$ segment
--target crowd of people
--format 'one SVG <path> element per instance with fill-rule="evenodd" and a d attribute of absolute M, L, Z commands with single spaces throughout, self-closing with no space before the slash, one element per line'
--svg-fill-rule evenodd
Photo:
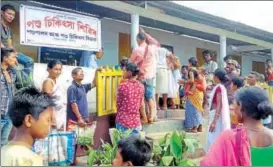
<path fill-rule="evenodd" d="M 158 101 L 159 94 L 163 96 L 163 110 L 167 107 L 167 99 L 169 96 L 171 80 L 166 80 L 171 76 L 176 84 L 181 85 L 180 94 L 185 101 L 185 126 L 187 131 L 192 133 L 203 132 L 203 118 L 204 112 L 208 112 L 209 124 L 207 136 L 207 141 L 205 147 L 206 155 L 200 164 L 205 166 L 216 165 L 222 166 L 225 165 L 272 165 L 273 163 L 268 156 L 268 161 L 261 161 L 261 155 L 259 151 L 266 153 L 272 153 L 273 137 L 271 116 L 273 113 L 273 106 L 267 93 L 258 83 L 265 82 L 265 76 L 254 71 L 249 73 L 245 78 L 241 77 L 241 68 L 237 61 L 228 56 L 224 58 L 226 64 L 225 68 L 218 68 L 217 63 L 212 60 L 211 52 L 207 51 L 203 51 L 203 57 L 205 61 L 205 65 L 198 69 L 198 62 L 196 58 L 192 57 L 188 60 L 188 64 L 181 67 L 181 72 L 176 73 L 180 68 L 180 64 L 175 68 L 177 62 L 175 56 L 166 49 L 161 47 L 151 36 L 142 29 L 137 37 L 139 47 L 133 50 L 132 57 L 128 60 L 123 59 L 120 66 L 123 67 L 125 81 L 120 84 L 117 97 L 118 107 L 117 117 L 116 121 L 118 129 L 124 130 L 133 129 L 135 134 L 141 129 L 141 125 L 146 121 L 140 119 L 145 117 L 146 111 L 141 111 L 144 104 L 141 99 L 148 100 L 149 107 L 148 108 L 148 120 L 151 121 L 153 110 L 152 105 L 156 104 L 158 109 L 160 109 Z M 266 77 L 268 85 L 272 87 L 272 61 L 267 59 L 266 66 Z M 173 85 L 177 94 L 179 90 L 179 86 Z M 154 93 L 152 88 L 155 84 L 155 91 Z M 261 134 L 265 138 L 258 138 Z M 238 135 L 240 135 L 240 139 L 236 139 Z M 155 98 L 152 96 L 155 92 Z M 155 82 L 151 81 L 155 78 Z"/>
<path fill-rule="evenodd" d="M 118 151 L 112 165 L 136 165 L 141 166 L 150 161 L 152 151 L 152 147 L 149 143 L 138 136 L 144 124 L 151 124 L 157 120 L 157 110 L 166 110 L 168 106 L 168 99 L 170 99 L 170 108 L 177 109 L 175 100 L 179 97 L 185 102 L 185 126 L 187 132 L 194 133 L 203 132 L 203 113 L 208 112 L 209 123 L 206 146 L 205 145 L 206 154 L 200 165 L 207 166 L 211 165 L 226 166 L 273 165 L 270 155 L 273 151 L 273 133 L 270 129 L 272 125 L 271 115 L 273 114 L 273 107 L 266 92 L 259 86 L 259 82 L 267 81 L 269 86 L 273 86 L 273 74 L 272 59 L 266 62 L 266 76 L 253 71 L 245 78 L 240 77 L 241 73 L 240 64 L 229 56 L 225 57 L 226 67 L 220 69 L 209 51 L 203 51 L 203 57 L 206 63 L 200 67 L 196 58 L 192 56 L 182 68 L 178 57 L 165 48 L 161 47 L 160 43 L 141 28 L 137 38 L 138 46 L 133 49 L 130 57 L 122 59 L 119 66 L 123 71 L 123 77 L 118 87 L 116 103 L 117 107 L 116 122 L 116 128 L 122 131 L 132 130 L 133 135 L 120 141 L 118 145 Z M 47 66 L 48 76 L 44 81 L 40 90 L 32 85 L 33 60 L 21 53 L 17 53 L 12 43 L 11 29 L 7 26 L 15 18 L 15 9 L 9 5 L 4 5 L 2 9 L 1 34 L 1 80 L 0 84 L 1 94 L 0 106 L 1 112 L 1 165 L 18 166 L 30 165 L 35 166 L 43 166 L 43 160 L 31 150 L 36 139 L 43 139 L 49 135 L 51 127 L 61 131 L 74 131 L 71 125 L 76 124 L 81 127 L 85 127 L 89 123 L 88 114 L 87 93 L 96 86 L 96 76 L 89 84 L 83 84 L 84 74 L 82 67 L 76 67 L 71 74 L 73 81 L 67 90 L 64 90 L 58 79 L 62 72 L 63 64 L 58 60 L 50 61 Z M 99 71 L 97 59 L 102 58 L 103 50 L 96 52 L 84 52 L 80 62 L 83 66 L 95 68 Z M 8 142 L 8 137 L 13 126 L 17 129 L 15 136 L 12 141 Z M 17 64 L 23 64 L 22 70 L 17 69 Z M 162 96 L 162 105 L 158 100 Z M 73 164 L 77 164 L 76 156 Z M 268 154 L 268 158 L 264 159 Z"/>

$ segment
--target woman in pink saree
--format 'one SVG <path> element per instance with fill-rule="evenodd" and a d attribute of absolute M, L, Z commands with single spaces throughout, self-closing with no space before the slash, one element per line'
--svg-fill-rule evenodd
<path fill-rule="evenodd" d="M 273 105 L 269 101 L 269 97 L 263 89 L 256 87 L 241 88 L 236 94 L 234 103 L 236 115 L 238 116 L 238 119 L 241 124 L 235 129 L 231 130 L 227 130 L 221 133 L 217 138 L 200 164 L 202 166 L 273 166 L 273 131 L 263 126 L 262 119 L 267 118 L 268 116 L 273 114 Z"/>

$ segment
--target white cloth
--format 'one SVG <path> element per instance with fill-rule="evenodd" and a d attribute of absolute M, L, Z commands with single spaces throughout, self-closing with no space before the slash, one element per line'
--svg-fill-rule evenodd
<path fill-rule="evenodd" d="M 216 127 L 214 132 L 209 132 L 208 130 L 206 146 L 205 145 L 205 150 L 207 153 L 209 149 L 212 144 L 220 133 L 227 129 L 231 129 L 230 113 L 229 108 L 227 93 L 226 89 L 223 85 L 219 84 L 215 86 L 210 95 L 209 104 L 209 125 L 208 129 L 209 128 L 214 119 L 215 114 L 216 110 L 211 110 L 213 98 L 214 98 L 216 91 L 216 90 L 219 86 L 221 88 L 222 100 L 222 107 L 220 116 L 216 124 Z"/>
<path fill-rule="evenodd" d="M 176 98 L 178 96 L 179 86 L 178 82 L 181 78 L 180 70 L 178 69 L 174 70 L 167 70 L 169 71 L 169 75 L 168 78 L 169 76 L 168 82 L 169 80 L 168 88 L 169 86 L 168 97 L 171 98 Z"/>
<path fill-rule="evenodd" d="M 204 67 L 207 73 L 214 73 L 217 68 L 218 68 L 218 64 L 212 60 L 208 63 L 206 63 L 205 62 Z"/>
<path fill-rule="evenodd" d="M 63 88 L 61 84 L 60 85 L 58 81 L 57 80 L 55 85 L 55 83 L 52 79 L 48 78 L 46 79 L 50 81 L 51 81 L 54 86 L 53 88 L 53 92 L 52 96 L 53 96 L 55 101 L 56 107 L 54 108 L 56 117 L 56 123 L 57 129 L 60 129 L 63 125 L 64 129 L 66 129 L 66 125 L 67 107 L 67 96 L 66 92 Z"/>
<path fill-rule="evenodd" d="M 165 48 L 160 47 L 160 48 L 157 49 L 156 59 L 157 61 L 157 68 L 163 68 L 167 69 L 168 68 L 167 61 L 167 57 L 171 55 L 172 53 L 168 50 Z"/>
<path fill-rule="evenodd" d="M 168 92 L 168 69 L 160 68 L 158 70 L 157 68 L 156 75 L 156 93 L 159 94 L 167 94 Z"/>

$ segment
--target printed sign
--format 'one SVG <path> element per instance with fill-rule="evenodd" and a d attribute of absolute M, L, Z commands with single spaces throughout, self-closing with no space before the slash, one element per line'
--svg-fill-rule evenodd
<path fill-rule="evenodd" d="M 24 45 L 43 46 L 50 47 L 75 49 L 97 51 L 101 49 L 101 23 L 99 19 L 87 16 L 76 14 L 60 11 L 48 9 L 29 6 L 21 5 L 20 8 L 20 43 Z"/>

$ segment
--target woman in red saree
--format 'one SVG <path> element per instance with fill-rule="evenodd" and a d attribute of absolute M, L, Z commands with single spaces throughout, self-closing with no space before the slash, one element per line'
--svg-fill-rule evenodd
<path fill-rule="evenodd" d="M 273 114 L 273 105 L 269 101 L 269 97 L 263 89 L 256 87 L 241 88 L 236 94 L 234 103 L 235 109 L 238 119 L 242 124 L 235 129 L 231 130 L 227 130 L 221 133 L 217 138 L 210 148 L 207 154 L 201 162 L 200 165 L 203 166 L 267 166 L 273 166 L 273 131 L 263 126 L 262 122 L 261 120 Z"/>

